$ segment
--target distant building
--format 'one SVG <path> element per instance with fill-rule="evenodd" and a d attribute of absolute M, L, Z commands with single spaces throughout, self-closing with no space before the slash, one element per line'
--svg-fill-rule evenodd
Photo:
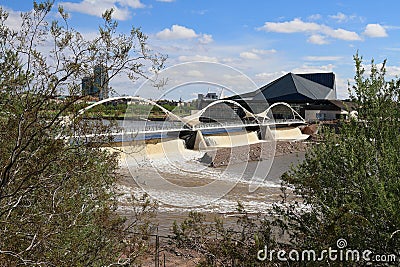
<path fill-rule="evenodd" d="M 85 96 L 92 96 L 94 95 L 93 88 L 93 78 L 91 77 L 84 77 L 82 80 L 82 95 Z"/>
<path fill-rule="evenodd" d="M 214 101 L 219 99 L 217 93 L 212 92 L 208 92 L 204 97 L 204 94 L 198 94 L 197 105 L 197 109 L 199 109 L 199 110 L 205 107 L 210 103 Z"/>
<path fill-rule="evenodd" d="M 301 116 L 307 120 L 329 120 L 338 118 L 349 113 L 355 106 L 348 102 L 337 100 L 335 77 L 335 73 L 319 73 L 299 74 L 289 73 L 252 92 L 246 93 L 229 97 L 228 99 L 234 100 L 255 113 L 259 113 L 265 110 L 268 105 L 279 102 L 285 102 L 291 105 Z M 281 112 L 278 107 L 273 111 L 275 118 L 286 118 L 287 116 L 283 110 Z"/>
<path fill-rule="evenodd" d="M 108 73 L 106 68 L 104 66 L 100 65 L 96 65 L 94 68 L 94 72 L 93 76 L 88 77 L 84 77 L 82 80 L 82 95 L 85 96 L 91 96 L 99 98 L 99 100 L 105 99 L 109 97 Z"/>

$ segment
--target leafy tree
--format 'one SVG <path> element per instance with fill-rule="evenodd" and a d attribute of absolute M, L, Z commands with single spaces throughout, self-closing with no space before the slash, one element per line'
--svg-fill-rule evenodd
<path fill-rule="evenodd" d="M 164 58 L 150 51 L 146 46 L 147 38 L 138 28 L 133 28 L 128 35 L 117 33 L 117 24 L 112 18 L 112 10 L 103 13 L 104 25 L 99 28 L 99 36 L 87 41 L 80 33 L 69 26 L 68 16 L 60 6 L 58 10 L 61 20 L 49 22 L 47 17 L 53 8 L 53 0 L 40 3 L 34 2 L 33 11 L 21 14 L 22 21 L 21 28 L 17 31 L 10 29 L 7 25 L 8 14 L 0 7 L 0 121 L 0 266 L 30 265 L 51 266 L 101 266 L 133 263 L 144 246 L 143 240 L 129 236 L 123 220 L 114 212 L 117 207 L 115 185 L 117 177 L 117 158 L 100 147 L 100 143 L 110 140 L 108 136 L 96 135 L 97 133 L 111 131 L 107 125 L 85 123 L 76 111 L 80 108 L 80 82 L 82 78 L 92 72 L 95 65 L 101 64 L 106 68 L 110 79 L 121 73 L 126 73 L 132 80 L 145 75 L 149 65 L 156 71 L 162 67 Z M 145 199 L 141 202 L 136 218 L 147 218 L 152 214 L 153 206 Z M 147 219 L 130 226 L 145 233 L 151 225 Z M 95 134 L 90 143 L 72 139 L 76 135 L 83 135 L 90 132 Z M 68 91 L 70 95 L 63 103 L 55 104 L 55 97 Z"/>
<path fill-rule="evenodd" d="M 277 208 L 283 217 L 282 224 L 291 236 L 291 240 L 296 248 L 323 250 L 329 247 L 337 248 L 336 241 L 341 238 L 347 239 L 347 249 L 370 250 L 377 254 L 391 254 L 400 255 L 400 148 L 400 111 L 399 102 L 400 82 L 398 78 L 390 80 L 386 79 L 385 61 L 380 67 L 372 61 L 369 76 L 362 63 L 362 59 L 357 53 L 354 57 L 356 69 L 355 83 L 349 90 L 352 99 L 357 105 L 358 117 L 341 123 L 340 133 L 336 134 L 325 129 L 322 142 L 311 149 L 306 156 L 306 160 L 292 171 L 283 176 L 285 184 L 284 188 L 293 188 L 295 193 L 302 196 L 302 202 L 285 202 L 285 208 Z M 331 264 L 340 265 L 339 261 Z"/>

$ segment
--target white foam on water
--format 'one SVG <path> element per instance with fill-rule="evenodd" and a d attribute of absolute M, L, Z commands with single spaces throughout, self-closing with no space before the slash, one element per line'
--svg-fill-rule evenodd
<path fill-rule="evenodd" d="M 302 133 L 299 127 L 286 127 L 284 128 L 278 128 L 274 130 L 272 130 L 273 135 L 274 135 L 276 140 L 284 141 L 291 140 L 304 140 L 308 138 L 310 136 Z"/>
<path fill-rule="evenodd" d="M 183 207 L 175 207 L 164 205 L 160 202 L 159 209 L 160 212 L 183 212 L 192 211 L 212 213 L 217 213 L 224 214 L 231 213 L 237 211 L 238 204 L 237 201 L 229 198 L 222 198 L 215 200 L 210 197 L 210 203 L 203 206 L 187 208 Z M 256 199 L 252 200 L 244 200 L 240 202 L 245 208 L 246 211 L 251 213 L 264 212 L 268 210 L 273 206 L 273 202 L 269 202 L 265 199 Z M 139 188 L 134 188 L 121 185 L 117 188 L 120 192 L 124 193 L 118 200 L 122 203 L 127 203 L 130 198 L 131 198 L 131 194 L 138 198 L 142 196 L 144 192 Z M 189 199 L 195 203 L 198 197 L 207 198 L 207 194 L 201 195 L 182 195 L 181 192 L 167 191 L 169 192 L 157 190 L 150 193 L 152 194 L 168 194 L 172 198 L 179 200 L 185 201 Z M 128 206 L 120 206 L 119 210 L 124 211 L 129 211 L 133 208 Z"/>
<path fill-rule="evenodd" d="M 231 147 L 248 145 L 258 143 L 261 141 L 259 140 L 256 132 L 229 132 L 231 133 L 226 133 L 215 135 L 204 135 L 204 139 L 205 139 L 207 145 L 211 147 Z"/>
<path fill-rule="evenodd" d="M 157 171 L 161 175 L 166 174 L 170 174 L 215 180 L 221 180 L 231 182 L 238 182 L 246 184 L 258 185 L 264 187 L 280 187 L 280 184 L 269 181 L 265 181 L 265 177 L 253 177 L 253 173 L 248 174 L 242 173 L 239 171 L 231 171 L 224 168 L 212 168 L 200 162 L 199 159 L 203 156 L 205 152 L 186 149 L 184 146 L 183 140 L 173 140 L 165 142 L 159 143 L 155 145 L 146 145 L 147 149 L 141 149 L 140 151 L 136 148 L 132 148 L 131 151 L 139 151 L 139 153 L 130 153 L 129 149 L 124 150 L 129 152 L 121 157 L 121 167 L 136 171 L 140 168 L 140 172 L 147 170 L 152 171 Z M 147 155 L 144 151 L 150 151 L 151 153 Z M 261 161 L 256 164 L 267 164 Z M 245 177 L 249 175 L 252 177 Z"/>

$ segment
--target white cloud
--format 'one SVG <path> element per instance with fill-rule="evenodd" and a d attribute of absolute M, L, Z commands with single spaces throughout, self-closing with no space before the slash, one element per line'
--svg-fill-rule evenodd
<path fill-rule="evenodd" d="M 313 22 L 304 22 L 300 19 L 299 18 L 295 18 L 295 19 L 291 21 L 281 22 L 265 22 L 264 26 L 260 27 L 259 30 L 263 30 L 269 32 L 289 33 L 304 32 L 315 32 L 320 31 L 321 27 L 322 26 L 318 24 Z"/>
<path fill-rule="evenodd" d="M 385 64 L 386 74 L 390 77 L 400 77 L 400 66 L 386 65 Z M 368 75 L 371 73 L 371 65 L 363 64 L 362 65 Z M 383 66 L 382 62 L 375 65 L 379 69 L 381 69 Z"/>
<path fill-rule="evenodd" d="M 5 25 L 7 25 L 10 29 L 15 30 L 20 30 L 22 24 L 22 20 L 21 15 L 20 17 L 21 12 L 19 12 L 5 8 L 4 10 L 8 13 L 8 17 L 6 21 L 5 20 Z"/>
<path fill-rule="evenodd" d="M 310 20 L 319 20 L 323 17 L 319 14 L 314 14 L 312 15 L 311 15 L 307 18 Z"/>
<path fill-rule="evenodd" d="M 265 49 L 252 49 L 252 52 L 256 54 L 262 55 L 273 54 L 277 52 L 275 49 L 263 50 Z"/>
<path fill-rule="evenodd" d="M 272 81 L 288 73 L 284 71 L 278 71 L 276 72 L 265 72 L 259 73 L 255 75 L 255 79 L 256 79 L 262 82 L 263 83 Z"/>
<path fill-rule="evenodd" d="M 349 98 L 348 89 L 348 82 L 352 83 L 355 81 L 351 78 L 342 78 L 337 74 L 336 73 L 335 81 L 337 94 L 337 98 L 340 99 L 347 99 Z"/>
<path fill-rule="evenodd" d="M 335 67 L 336 66 L 332 64 L 317 66 L 305 64 L 303 65 L 295 68 L 291 70 L 291 72 L 296 73 L 306 73 L 325 72 L 333 72 L 333 70 Z"/>
<path fill-rule="evenodd" d="M 310 36 L 307 41 L 310 43 L 321 45 L 330 43 L 326 40 L 326 37 L 318 34 L 314 34 Z"/>
<path fill-rule="evenodd" d="M 334 38 L 349 41 L 357 41 L 361 40 L 360 36 L 355 32 L 354 32 L 339 28 L 339 29 L 334 30 L 328 27 L 323 31 L 323 32 L 329 36 Z"/>
<path fill-rule="evenodd" d="M 271 54 L 273 54 L 277 52 L 275 49 L 266 50 L 262 49 L 252 49 L 251 51 L 247 51 L 243 52 L 240 53 L 240 57 L 244 59 L 254 60 L 258 60 L 261 59 L 261 56 Z"/>
<path fill-rule="evenodd" d="M 357 18 L 361 21 L 363 21 L 363 18 L 359 17 L 355 15 L 347 15 L 341 12 L 339 12 L 335 15 L 330 15 L 329 17 L 335 20 L 339 23 L 347 22 L 347 21 L 356 19 Z"/>
<path fill-rule="evenodd" d="M 199 39 L 199 42 L 202 44 L 208 44 L 212 42 L 213 42 L 213 40 L 212 35 L 207 34 L 203 34 Z"/>
<path fill-rule="evenodd" d="M 204 34 L 196 33 L 195 30 L 188 28 L 184 26 L 178 25 L 174 24 L 176 25 L 172 25 L 170 29 L 166 28 L 160 32 L 156 33 L 156 38 L 160 39 L 161 40 L 174 40 L 191 39 L 198 38 L 198 42 L 203 45 L 208 44 L 213 42 L 213 38 L 212 35 L 208 34 Z"/>
<path fill-rule="evenodd" d="M 325 25 L 312 22 L 305 22 L 298 18 L 296 18 L 291 21 L 281 22 L 267 22 L 261 27 L 257 30 L 263 30 L 268 32 L 289 33 L 301 33 L 312 34 L 308 41 L 319 44 L 324 44 L 325 40 L 324 39 L 325 37 L 329 37 L 342 40 L 351 41 L 356 41 L 361 40 L 360 36 L 355 32 L 346 30 L 341 28 L 335 29 Z"/>
<path fill-rule="evenodd" d="M 348 20 L 348 16 L 340 12 L 339 12 L 335 15 L 330 15 L 329 17 L 338 21 L 339 22 L 344 22 Z"/>
<path fill-rule="evenodd" d="M 143 8 L 146 6 L 139 1 L 141 0 L 84 0 L 78 3 L 72 2 L 63 2 L 59 3 L 68 11 L 73 12 L 78 12 L 95 16 L 101 17 L 104 12 L 105 11 L 112 8 L 114 9 L 113 18 L 120 20 L 126 20 L 131 17 L 131 13 L 129 8 Z"/>
<path fill-rule="evenodd" d="M 240 52 L 240 57 L 244 59 L 256 60 L 260 59 L 259 55 L 255 54 L 257 53 L 249 52 L 242 52 L 241 54 Z"/>
<path fill-rule="evenodd" d="M 368 24 L 366 27 L 364 32 L 362 33 L 365 35 L 372 38 L 387 37 L 388 35 L 384 27 L 379 24 Z"/>
<path fill-rule="evenodd" d="M 201 61 L 210 62 L 218 62 L 218 59 L 215 57 L 205 56 L 199 55 L 195 55 L 193 56 L 179 56 L 178 59 L 181 62 Z"/>
<path fill-rule="evenodd" d="M 194 30 L 183 26 L 177 25 L 172 25 L 171 29 L 167 28 L 157 33 L 156 36 L 158 39 L 167 40 L 186 39 L 191 39 L 199 36 L 198 35 Z"/>
<path fill-rule="evenodd" d="M 139 1 L 141 0 L 107 0 L 109 1 L 118 3 L 123 6 L 128 6 L 132 8 L 142 8 L 146 6 Z M 105 2 L 107 1 L 103 1 L 101 2 Z M 95 0 L 90 0 L 93 1 Z"/>
<path fill-rule="evenodd" d="M 303 58 L 305 59 L 303 60 L 312 61 L 338 61 L 343 59 L 343 57 L 339 56 L 308 56 Z"/>

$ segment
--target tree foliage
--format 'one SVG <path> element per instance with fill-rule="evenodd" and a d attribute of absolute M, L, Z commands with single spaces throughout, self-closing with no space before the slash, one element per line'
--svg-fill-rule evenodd
<path fill-rule="evenodd" d="M 220 218 L 215 217 L 213 222 L 207 221 L 204 214 L 193 212 L 190 213 L 187 219 L 180 224 L 174 223 L 172 242 L 179 248 L 185 248 L 198 253 L 203 256 L 198 266 L 266 266 L 270 263 L 262 263 L 257 260 L 257 254 L 259 250 L 263 250 L 265 245 L 271 247 L 275 247 L 275 242 L 272 237 L 271 224 L 269 219 L 258 214 L 250 214 L 245 211 L 243 206 L 239 203 L 237 213 L 237 221 L 225 221 Z"/>
<path fill-rule="evenodd" d="M 49 22 L 48 17 L 53 8 L 53 1 L 35 2 L 33 11 L 21 14 L 22 23 L 20 29 L 12 30 L 7 25 L 8 14 L 0 7 L 0 119 L 0 266 L 30 265 L 51 266 L 103 266 L 115 263 L 128 263 L 138 255 L 129 250 L 136 246 L 143 247 L 142 241 L 127 236 L 125 223 L 115 212 L 117 195 L 115 191 L 117 156 L 102 149 L 99 144 L 111 138 L 96 134 L 109 131 L 108 127 L 100 124 L 88 125 L 76 112 L 79 106 L 81 78 L 92 72 L 95 65 L 100 64 L 106 67 L 110 79 L 123 72 L 133 79 L 146 75 L 149 65 L 155 70 L 162 68 L 164 58 L 150 51 L 147 46 L 147 38 L 138 28 L 133 28 L 128 35 L 117 33 L 117 24 L 112 18 L 112 9 L 103 15 L 104 25 L 99 27 L 99 36 L 89 41 L 68 25 L 68 16 L 61 7 L 57 8 L 61 19 Z M 90 132 L 96 135 L 90 144 L 71 138 L 76 135 Z M 148 201 L 143 201 L 137 217 L 151 214 L 152 206 Z M 63 93 L 70 93 L 65 101 L 55 105 L 55 97 Z M 150 223 L 146 220 L 139 230 L 148 229 Z"/>
<path fill-rule="evenodd" d="M 347 239 L 347 249 L 371 250 L 376 254 L 392 254 L 399 255 L 400 241 L 400 134 L 400 111 L 399 102 L 400 82 L 398 78 L 387 80 L 385 67 L 386 61 L 378 65 L 372 61 L 369 71 L 362 63 L 362 59 L 358 54 L 354 56 L 356 71 L 353 86 L 349 88 L 351 100 L 357 104 L 358 117 L 341 123 L 340 133 L 336 134 L 326 129 L 323 134 L 323 142 L 313 147 L 307 154 L 304 162 L 283 177 L 286 187 L 294 188 L 296 194 L 302 195 L 302 201 L 295 203 L 287 203 L 286 209 L 279 208 L 285 228 L 291 235 L 294 246 L 298 248 L 322 250 L 329 247 L 336 248 L 336 241 L 341 238 Z"/>

